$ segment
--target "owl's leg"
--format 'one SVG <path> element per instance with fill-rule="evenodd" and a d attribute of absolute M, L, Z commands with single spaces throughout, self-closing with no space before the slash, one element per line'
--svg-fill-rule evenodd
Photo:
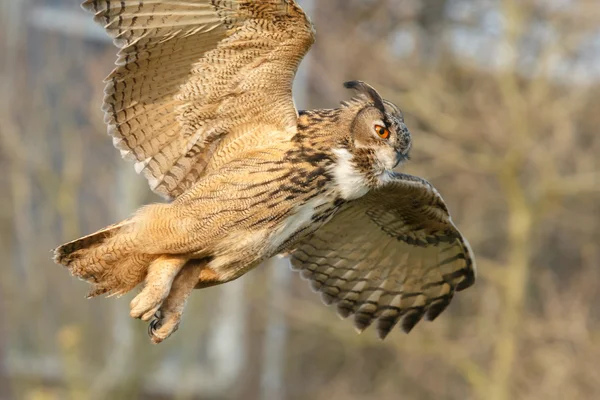
<path fill-rule="evenodd" d="M 198 282 L 200 272 L 206 265 L 206 260 L 190 260 L 183 268 L 175 278 L 172 284 L 171 289 L 167 297 L 162 303 L 154 319 L 149 326 L 148 333 L 152 342 L 158 344 L 167 338 L 178 329 L 183 312 L 187 299 Z"/>
<path fill-rule="evenodd" d="M 145 281 L 145 285 L 143 289 L 130 303 L 130 315 L 134 318 L 140 318 L 145 321 L 150 320 L 161 306 L 163 302 L 168 296 L 175 278 L 184 266 L 188 259 L 180 256 L 164 255 L 158 258 L 149 265 Z"/>

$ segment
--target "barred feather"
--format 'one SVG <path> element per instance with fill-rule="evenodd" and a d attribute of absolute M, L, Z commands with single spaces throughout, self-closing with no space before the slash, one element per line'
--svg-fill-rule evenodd
<path fill-rule="evenodd" d="M 405 332 L 409 332 L 423 317 L 433 321 L 449 304 L 455 292 L 471 286 L 475 277 L 475 267 L 471 251 L 466 241 L 452 223 L 445 205 L 436 190 L 426 181 L 408 175 L 396 174 L 392 182 L 382 188 L 371 192 L 360 199 L 351 202 L 328 223 L 298 245 L 292 253 L 293 268 L 301 272 L 302 277 L 311 281 L 311 287 L 320 292 L 325 304 L 336 304 L 338 315 L 344 318 L 354 315 L 354 325 L 360 333 L 376 321 L 378 337 L 384 339 L 398 322 Z"/>
<path fill-rule="evenodd" d="M 105 28 L 119 50 L 116 69 L 107 77 L 103 110 L 109 133 L 124 158 L 135 162 L 135 170 L 146 177 L 152 190 L 168 199 L 176 198 L 201 177 L 209 164 L 219 150 L 219 144 L 223 137 L 249 125 L 257 127 L 265 124 L 280 130 L 295 129 L 296 114 L 291 95 L 291 86 L 298 64 L 314 40 L 312 27 L 301 9 L 293 2 L 274 0 L 262 2 L 235 0 L 187 0 L 179 1 L 145 0 L 86 0 L 81 6 L 95 15 L 94 20 Z"/>

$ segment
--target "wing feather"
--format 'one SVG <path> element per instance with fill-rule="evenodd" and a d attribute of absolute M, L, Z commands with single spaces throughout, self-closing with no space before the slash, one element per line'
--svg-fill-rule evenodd
<path fill-rule="evenodd" d="M 291 253 L 293 268 L 300 271 L 303 277 L 311 281 L 311 286 L 321 293 L 326 304 L 336 304 L 338 314 L 344 318 L 353 315 L 356 329 L 362 331 L 376 321 L 378 335 L 383 339 L 398 322 L 407 333 L 423 318 L 433 320 L 448 306 L 455 292 L 465 289 L 473 284 L 475 277 L 475 267 L 470 246 L 451 221 L 447 208 L 438 192 L 427 181 L 408 175 L 395 173 L 387 185 L 349 203 L 327 223 L 310 236 L 299 243 Z"/>
<path fill-rule="evenodd" d="M 94 14 L 94 20 L 103 26 L 119 50 L 115 68 L 106 80 L 103 110 L 109 133 L 124 158 L 135 162 L 135 169 L 147 178 L 152 189 L 167 199 L 175 198 L 195 183 L 209 165 L 221 165 L 214 159 L 223 136 L 249 127 L 288 130 L 295 130 L 297 112 L 293 104 L 291 93 L 292 82 L 298 65 L 314 40 L 314 31 L 306 16 L 293 0 L 143 0 L 85 0 L 81 6 Z"/>

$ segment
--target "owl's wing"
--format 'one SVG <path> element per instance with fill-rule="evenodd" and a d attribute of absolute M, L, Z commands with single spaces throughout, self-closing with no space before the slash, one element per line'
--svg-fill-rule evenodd
<path fill-rule="evenodd" d="M 303 277 L 310 280 L 312 288 L 320 292 L 326 304 L 337 303 L 338 314 L 344 318 L 353 314 L 356 327 L 360 332 L 376 320 L 378 335 L 383 339 L 400 319 L 403 331 L 409 332 L 422 317 L 432 321 L 447 307 L 455 292 L 468 288 L 475 281 L 475 263 L 469 244 L 453 224 L 444 201 L 434 187 L 426 181 L 410 175 L 394 173 L 387 185 L 349 203 L 313 234 L 298 244 L 291 253 L 292 268 L 300 271 Z"/>
<path fill-rule="evenodd" d="M 314 41 L 313 27 L 301 8 L 292 0 L 86 0 L 82 5 L 84 9 L 95 13 L 95 21 L 102 24 L 119 49 L 117 66 L 106 80 L 104 103 L 105 121 L 115 146 L 120 149 L 124 158 L 135 161 L 136 172 L 144 172 L 152 190 L 166 198 L 173 198 L 182 193 L 198 179 L 224 136 L 233 131 L 266 127 L 262 130 L 296 130 L 297 113 L 292 98 L 291 87 L 298 65 Z"/>

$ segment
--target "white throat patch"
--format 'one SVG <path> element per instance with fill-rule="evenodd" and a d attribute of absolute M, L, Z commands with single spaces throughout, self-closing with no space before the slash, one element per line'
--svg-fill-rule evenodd
<path fill-rule="evenodd" d="M 337 156 L 337 160 L 332 169 L 332 173 L 337 187 L 340 192 L 343 199 L 348 200 L 356 199 L 365 195 L 370 190 L 363 175 L 357 170 L 354 164 L 351 160 L 353 156 L 348 150 L 342 148 L 333 149 L 333 153 Z"/>

